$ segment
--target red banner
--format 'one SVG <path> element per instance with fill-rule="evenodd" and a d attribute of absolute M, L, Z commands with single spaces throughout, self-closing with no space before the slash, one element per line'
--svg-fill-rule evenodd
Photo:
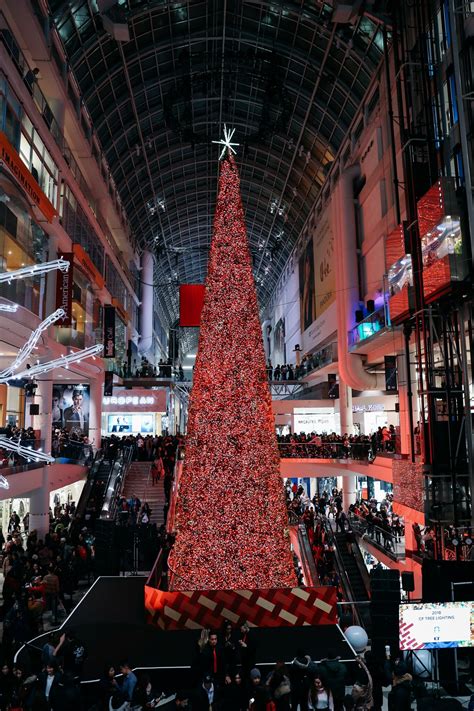
<path fill-rule="evenodd" d="M 66 316 L 58 322 L 58 326 L 71 327 L 72 311 L 73 272 L 73 267 L 74 253 L 60 253 L 59 256 L 64 260 L 69 262 L 69 269 L 67 272 L 57 271 L 56 282 L 56 309 L 61 308 L 65 311 Z"/>
<path fill-rule="evenodd" d="M 180 316 L 179 325 L 182 327 L 199 327 L 201 320 L 201 314 L 204 302 L 205 286 L 200 284 L 184 284 L 180 286 Z"/>

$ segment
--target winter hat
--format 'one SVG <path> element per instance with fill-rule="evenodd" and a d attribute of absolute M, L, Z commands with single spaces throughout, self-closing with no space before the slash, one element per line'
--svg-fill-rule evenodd
<path fill-rule="evenodd" d="M 253 668 L 250 673 L 250 678 L 253 680 L 259 678 L 259 679 L 261 678 L 261 674 L 258 668 Z"/>

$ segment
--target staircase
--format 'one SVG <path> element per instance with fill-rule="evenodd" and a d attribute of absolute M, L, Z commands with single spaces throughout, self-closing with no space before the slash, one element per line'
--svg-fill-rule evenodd
<path fill-rule="evenodd" d="M 152 487 L 150 470 L 151 468 L 151 462 L 141 462 L 133 461 L 130 466 L 124 482 L 123 495 L 128 499 L 133 495 L 138 497 L 142 503 L 147 502 L 151 509 L 151 523 L 155 523 L 159 527 L 163 522 L 163 508 L 165 503 L 165 499 L 163 483 L 163 478 Z"/>

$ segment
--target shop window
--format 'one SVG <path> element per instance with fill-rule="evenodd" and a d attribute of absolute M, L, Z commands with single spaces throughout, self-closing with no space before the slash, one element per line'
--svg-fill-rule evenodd
<path fill-rule="evenodd" d="M 3 129 L 8 139 L 13 146 L 18 149 L 20 130 L 20 123 L 18 118 L 14 112 L 9 104 L 7 102 L 5 113 L 5 121 Z"/>
<path fill-rule="evenodd" d="M 448 77 L 449 85 L 450 101 L 451 115 L 453 124 L 458 123 L 459 117 L 458 115 L 457 98 L 455 82 L 454 74 L 450 73 Z"/>
<path fill-rule="evenodd" d="M 14 238 L 16 238 L 17 232 L 17 218 L 14 213 L 10 210 L 4 202 L 0 202 L 0 225 L 4 227 L 7 232 Z"/>

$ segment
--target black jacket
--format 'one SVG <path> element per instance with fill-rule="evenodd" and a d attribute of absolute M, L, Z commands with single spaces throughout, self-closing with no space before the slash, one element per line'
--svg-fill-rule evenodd
<path fill-rule="evenodd" d="M 411 707 L 412 676 L 407 673 L 394 681 L 392 688 L 388 695 L 388 703 L 389 711 L 410 711 Z"/>

